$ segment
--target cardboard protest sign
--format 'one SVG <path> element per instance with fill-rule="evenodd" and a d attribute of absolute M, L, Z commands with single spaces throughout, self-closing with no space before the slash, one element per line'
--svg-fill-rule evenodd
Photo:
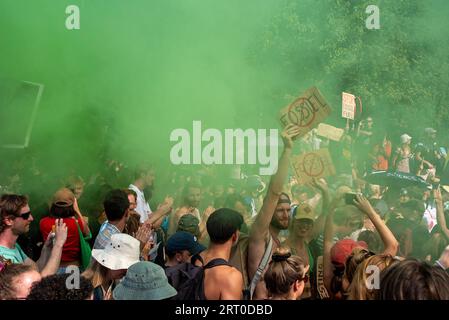
<path fill-rule="evenodd" d="M 354 120 L 356 107 L 355 96 L 349 93 L 342 92 L 342 117 L 348 119 Z"/>
<path fill-rule="evenodd" d="M 304 136 L 308 132 L 318 124 L 328 117 L 331 111 L 331 109 L 323 96 L 316 87 L 312 87 L 304 92 L 301 96 L 280 111 L 280 121 L 283 127 L 287 126 L 289 124 L 297 124 L 302 129 L 296 138 Z"/>
<path fill-rule="evenodd" d="M 340 140 L 344 133 L 344 129 L 338 128 L 335 127 L 327 124 L 321 123 L 318 126 L 317 131 L 317 135 L 327 138 L 334 141 L 340 141 Z"/>
<path fill-rule="evenodd" d="M 292 157 L 291 163 L 299 183 L 303 184 L 308 182 L 316 178 L 321 178 L 327 176 L 335 175 L 336 171 L 329 153 L 328 149 L 321 149 L 319 150 L 310 152 L 295 156 Z"/>

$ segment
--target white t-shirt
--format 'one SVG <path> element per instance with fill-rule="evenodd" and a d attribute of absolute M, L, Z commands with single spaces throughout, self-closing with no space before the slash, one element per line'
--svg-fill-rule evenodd
<path fill-rule="evenodd" d="M 134 185 L 130 184 L 128 188 L 131 190 L 135 191 L 137 195 L 137 206 L 135 210 L 140 214 L 140 222 L 143 223 L 148 219 L 152 212 L 152 211 L 148 203 L 145 199 L 144 193 L 138 188 Z"/>

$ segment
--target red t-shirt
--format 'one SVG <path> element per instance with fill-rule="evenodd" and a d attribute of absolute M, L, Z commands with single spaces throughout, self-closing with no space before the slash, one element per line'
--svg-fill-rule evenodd
<path fill-rule="evenodd" d="M 68 262 L 76 261 L 80 261 L 80 241 L 78 229 L 74 216 L 69 218 L 63 218 L 63 221 L 66 225 L 68 230 L 67 239 L 63 247 L 61 261 Z M 40 220 L 40 231 L 44 240 L 44 242 L 52 231 L 52 227 L 55 223 L 56 218 L 50 217 L 46 217 Z M 83 222 L 78 219 L 77 220 L 80 227 L 83 231 Z"/>

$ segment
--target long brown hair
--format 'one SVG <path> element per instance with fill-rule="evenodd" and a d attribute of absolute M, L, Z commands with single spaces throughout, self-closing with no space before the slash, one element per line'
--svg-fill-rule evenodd
<path fill-rule="evenodd" d="M 359 264 L 356 270 L 349 288 L 349 293 L 348 300 L 375 300 L 378 292 L 379 288 L 368 288 L 367 277 L 372 273 L 368 273 L 368 269 L 371 265 L 377 267 L 379 271 L 381 271 L 389 267 L 392 263 L 396 261 L 392 256 L 380 254 L 369 257 Z"/>

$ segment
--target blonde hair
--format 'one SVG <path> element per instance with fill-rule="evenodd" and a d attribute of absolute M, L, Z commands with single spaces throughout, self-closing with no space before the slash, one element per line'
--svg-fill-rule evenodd
<path fill-rule="evenodd" d="M 349 293 L 348 300 L 375 300 L 378 289 L 374 288 L 368 288 L 367 278 L 370 274 L 367 273 L 367 268 L 370 266 L 374 266 L 378 268 L 379 272 L 385 269 L 392 264 L 395 260 L 392 256 L 388 255 L 378 254 L 380 255 L 374 255 L 366 259 L 361 263 L 360 263 L 355 272 L 351 283 L 349 287 Z"/>
<path fill-rule="evenodd" d="M 91 281 L 94 288 L 95 288 L 101 285 L 106 281 L 108 272 L 109 269 L 102 265 L 97 261 L 94 258 L 93 261 L 89 266 L 82 274 L 85 278 Z"/>
<path fill-rule="evenodd" d="M 264 276 L 264 279 L 269 296 L 278 295 L 284 295 L 289 293 L 292 285 L 298 280 L 304 280 L 306 270 L 302 258 L 291 254 L 288 248 L 278 248 L 273 254 L 272 259 Z"/>

